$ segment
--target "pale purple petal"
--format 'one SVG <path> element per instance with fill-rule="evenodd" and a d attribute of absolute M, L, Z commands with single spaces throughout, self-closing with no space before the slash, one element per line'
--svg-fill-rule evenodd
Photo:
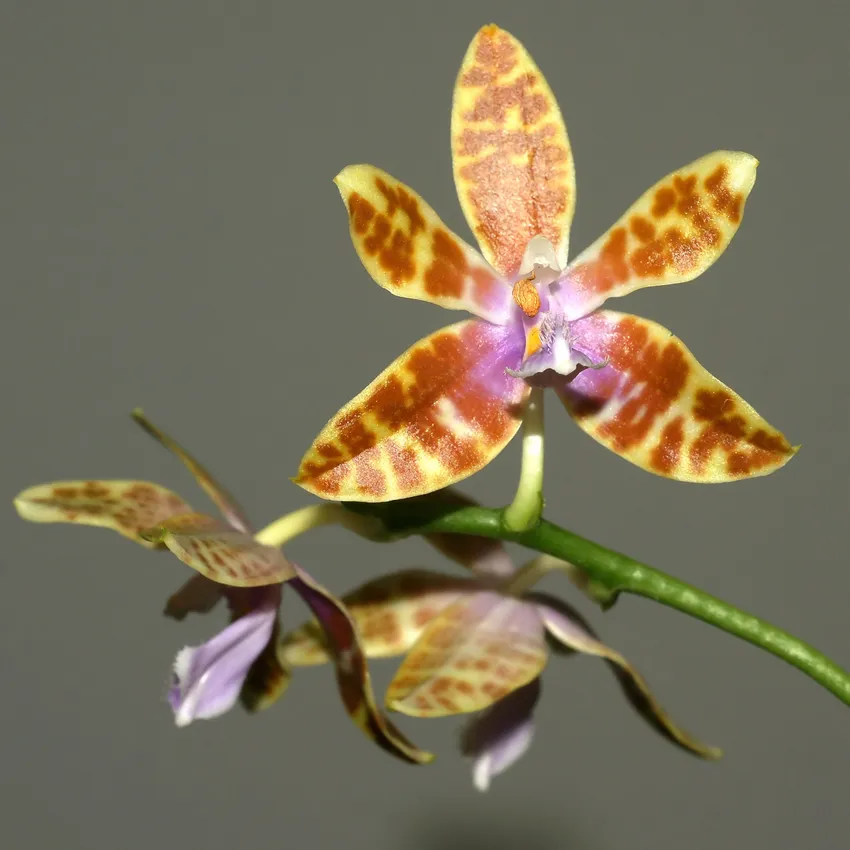
<path fill-rule="evenodd" d="M 238 700 L 242 686 L 253 663 L 271 639 L 277 618 L 278 606 L 271 599 L 261 606 L 236 620 L 210 640 L 198 647 L 186 647 L 178 653 L 174 666 L 174 682 L 167 696 L 178 726 L 184 726 L 197 719 L 211 719 L 228 711 Z"/>
<path fill-rule="evenodd" d="M 540 696 L 541 684 L 538 677 L 479 714 L 462 731 L 461 746 L 463 754 L 473 758 L 473 781 L 476 788 L 483 792 L 489 789 L 491 778 L 502 773 L 515 763 L 529 748 L 534 733 L 533 711 Z"/>

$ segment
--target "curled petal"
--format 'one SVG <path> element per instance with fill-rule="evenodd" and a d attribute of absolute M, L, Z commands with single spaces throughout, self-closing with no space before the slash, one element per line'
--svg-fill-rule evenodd
<path fill-rule="evenodd" d="M 478 586 L 475 581 L 420 569 L 408 569 L 380 577 L 366 583 L 343 597 L 341 601 L 356 625 L 362 650 L 367 658 L 385 658 L 403 654 L 416 642 L 425 626 L 438 614 L 462 595 L 474 592 Z M 330 659 L 326 635 L 318 621 L 313 620 L 285 635 L 281 641 L 280 654 L 287 664 L 294 666 L 308 666 L 327 663 Z"/>
<path fill-rule="evenodd" d="M 224 592 L 224 587 L 203 575 L 198 574 L 193 576 L 186 582 L 173 594 L 168 598 L 164 611 L 165 616 L 181 621 L 190 613 L 207 613 L 212 610 L 221 598 Z"/>
<path fill-rule="evenodd" d="M 746 200 L 755 182 L 758 160 L 746 153 L 718 150 L 668 175 L 643 195 L 614 226 L 573 261 L 561 285 L 570 318 L 587 315 L 610 297 L 622 296 L 640 288 L 686 282 L 698 277 L 723 253 L 740 225 Z"/>
<path fill-rule="evenodd" d="M 20 516 L 29 521 L 46 523 L 65 522 L 109 528 L 149 548 L 157 547 L 158 541 L 141 537 L 140 532 L 173 516 L 190 512 L 191 508 L 180 497 L 163 487 L 149 482 L 114 480 L 89 480 L 85 481 L 66 481 L 34 486 L 20 493 L 15 499 L 14 504 Z"/>
<path fill-rule="evenodd" d="M 518 361 L 522 345 L 521 332 L 476 320 L 469 320 L 446 327 L 417 342 L 346 406 L 324 428 L 302 460 L 295 482 L 317 496 L 338 500 L 380 502 L 424 494 L 446 487 L 478 471 L 500 453 L 520 427 L 522 407 L 529 391 L 525 383 L 505 374 L 505 366 Z"/>
<path fill-rule="evenodd" d="M 355 723 L 367 736 L 386 751 L 403 760 L 422 765 L 433 760 L 433 755 L 414 746 L 378 708 L 375 701 L 368 669 L 354 620 L 340 601 L 302 570 L 296 567 L 297 576 L 289 583 L 308 606 L 324 629 L 328 645 L 335 662 L 338 687 L 345 709 Z"/>
<path fill-rule="evenodd" d="M 354 165 L 346 168 L 334 179 L 349 212 L 351 236 L 356 250 L 366 269 L 378 284 L 398 296 L 426 301 L 445 308 L 466 310 L 484 319 L 502 324 L 510 317 L 512 304 L 510 288 L 475 251 L 447 228 L 434 211 L 418 194 L 390 175 L 371 165 Z"/>
<path fill-rule="evenodd" d="M 174 682 L 168 696 L 178 726 L 183 726 L 197 719 L 211 719 L 228 711 L 237 701 L 248 673 L 255 661 L 272 639 L 277 618 L 277 605 L 273 600 L 238 619 L 201 647 L 186 647 L 178 653 L 174 667 Z"/>
<path fill-rule="evenodd" d="M 146 539 L 163 544 L 183 562 L 206 577 L 220 584 L 235 587 L 257 587 L 281 583 L 290 579 L 294 574 L 293 568 L 279 549 L 261 544 L 251 536 L 207 515 L 197 514 L 184 514 L 165 521 L 143 532 Z"/>
<path fill-rule="evenodd" d="M 475 717 L 464 727 L 461 739 L 461 749 L 464 755 L 474 758 L 473 781 L 476 788 L 483 792 L 488 790 L 491 779 L 507 770 L 527 751 L 532 741 L 534 730 L 533 711 L 540 696 L 541 682 L 538 677 L 516 690 Z"/>
<path fill-rule="evenodd" d="M 786 464 L 796 451 L 781 433 L 768 424 L 751 406 L 702 367 L 681 341 L 660 325 L 639 317 L 604 310 L 571 324 L 575 345 L 596 360 L 609 363 L 604 369 L 583 371 L 558 391 L 569 413 L 581 428 L 606 447 L 645 470 L 682 481 L 713 483 L 769 474 Z"/>
<path fill-rule="evenodd" d="M 201 487 L 217 507 L 230 525 L 241 531 L 249 532 L 253 529 L 244 511 L 230 493 L 191 455 L 169 436 L 147 419 L 142 410 L 138 408 L 131 413 L 133 420 L 163 446 L 179 458 L 182 463 L 187 467 Z"/>
<path fill-rule="evenodd" d="M 452 146 L 454 178 L 463 211 L 487 260 L 510 280 L 517 275 L 530 240 L 540 235 L 551 243 L 561 268 L 566 264 L 570 229 L 575 201 L 575 174 L 570 145 L 558 105 L 542 74 L 522 45 L 510 34 L 491 24 L 478 31 L 464 58 L 455 86 L 452 115 Z"/>
<path fill-rule="evenodd" d="M 496 592 L 480 591 L 453 604 L 431 621 L 400 667 L 387 690 L 386 703 L 390 708 L 413 716 L 430 717 L 450 715 L 481 710 L 500 700 L 538 676 L 546 662 L 546 648 L 543 628 L 535 607 Z"/>
<path fill-rule="evenodd" d="M 625 695 L 635 710 L 657 731 L 678 746 L 705 759 L 718 759 L 722 754 L 720 749 L 702 744 L 680 728 L 672 721 L 652 694 L 647 683 L 623 656 L 600 641 L 577 611 L 562 601 L 541 593 L 533 593 L 526 597 L 537 602 L 540 616 L 549 634 L 570 649 L 603 658 L 612 669 Z"/>

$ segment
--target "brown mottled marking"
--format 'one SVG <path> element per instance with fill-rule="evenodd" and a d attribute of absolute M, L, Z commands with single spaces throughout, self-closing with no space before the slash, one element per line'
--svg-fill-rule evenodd
<path fill-rule="evenodd" d="M 529 240 L 537 234 L 547 238 L 559 252 L 565 247 L 574 203 L 573 166 L 567 136 L 555 101 L 541 74 L 523 48 L 511 35 L 497 28 L 484 28 L 478 33 L 466 57 L 456 85 L 452 127 L 455 178 L 463 208 L 488 260 L 509 279 L 515 275 Z"/>

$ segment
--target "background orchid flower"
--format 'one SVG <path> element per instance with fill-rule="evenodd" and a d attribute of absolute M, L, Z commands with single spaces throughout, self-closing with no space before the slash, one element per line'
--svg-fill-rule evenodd
<path fill-rule="evenodd" d="M 61 482 L 29 488 L 17 497 L 14 503 L 21 517 L 38 522 L 68 522 L 109 527 L 149 548 L 166 547 L 200 574 L 186 582 L 168 601 L 165 614 L 179 620 L 191 612 L 209 612 L 224 595 L 231 611 L 231 624 L 200 647 L 186 647 L 177 654 L 172 687 L 167 695 L 179 726 L 196 719 L 216 717 L 229 710 L 240 698 L 247 709 L 255 711 L 273 702 L 285 689 L 289 679 L 276 654 L 279 632 L 278 613 L 284 582 L 294 588 L 319 622 L 335 663 L 340 694 L 346 711 L 365 734 L 390 753 L 412 763 L 428 763 L 433 756 L 415 747 L 377 707 L 366 662 L 353 621 L 340 601 L 302 569 L 288 561 L 278 548 L 265 545 L 234 498 L 184 449 L 144 417 L 141 411 L 134 411 L 134 420 L 183 462 L 222 513 L 227 522 L 193 512 L 182 499 L 161 486 L 145 482 L 103 481 Z"/>
<path fill-rule="evenodd" d="M 478 31 L 463 61 L 454 92 L 451 132 L 454 178 L 464 213 L 484 257 L 452 233 L 419 195 L 388 174 L 370 165 L 350 165 L 335 178 L 349 213 L 352 240 L 362 262 L 377 283 L 394 294 L 472 313 L 476 317 L 447 326 L 414 344 L 328 422 L 302 460 L 295 482 L 320 497 L 353 501 L 387 501 L 431 492 L 463 479 L 490 462 L 516 434 L 532 387 L 553 387 L 578 425 L 602 444 L 643 469 L 682 481 L 717 482 L 770 473 L 786 463 L 796 449 L 734 392 L 706 371 L 677 337 L 658 324 L 639 317 L 598 309 L 606 299 L 646 287 L 688 282 L 706 270 L 726 248 L 741 222 L 746 199 L 754 184 L 757 161 L 745 152 L 716 151 L 666 176 L 642 196 L 602 237 L 567 264 L 569 236 L 575 201 L 574 165 L 567 133 L 555 97 L 524 47 L 508 33 L 491 24 Z"/>
<path fill-rule="evenodd" d="M 367 657 L 386 658 L 408 653 L 385 694 L 388 707 L 414 716 L 429 717 L 476 712 L 461 734 L 460 751 L 472 758 L 475 787 L 486 791 L 491 777 L 503 772 L 526 751 L 533 737 L 533 711 L 540 694 L 540 674 L 548 656 L 547 641 L 555 652 L 581 652 L 603 658 L 612 668 L 630 703 L 652 726 L 677 745 L 704 758 L 717 758 L 720 751 L 700 744 L 672 722 L 651 693 L 644 679 L 619 653 L 600 642 L 577 612 L 549 594 L 529 593 L 520 598 L 506 595 L 498 589 L 515 570 L 501 543 L 474 537 L 454 538 L 447 534 L 440 542 L 448 554 L 471 567 L 475 577 L 457 577 L 420 569 L 404 570 L 371 580 L 343 597 L 344 605 L 356 622 Z M 285 668 L 312 666 L 331 660 L 324 634 L 316 622 L 309 622 L 282 637 L 278 657 Z M 480 546 L 481 559 L 475 558 L 470 544 Z"/>

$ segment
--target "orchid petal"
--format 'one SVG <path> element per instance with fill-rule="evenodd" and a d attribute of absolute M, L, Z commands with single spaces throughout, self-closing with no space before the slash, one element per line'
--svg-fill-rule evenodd
<path fill-rule="evenodd" d="M 369 165 L 352 165 L 340 172 L 335 181 L 349 212 L 351 237 L 357 252 L 366 269 L 378 284 L 398 296 L 426 301 L 448 309 L 461 309 L 498 324 L 506 323 L 512 311 L 511 289 L 477 252 L 448 229 L 433 210 L 418 194 L 384 171 Z"/>
<path fill-rule="evenodd" d="M 758 162 L 754 157 L 742 152 L 716 151 L 666 176 L 648 191 L 602 236 L 572 262 L 563 281 L 563 299 L 571 319 L 586 315 L 610 297 L 619 297 L 641 288 L 687 282 L 702 274 L 725 250 L 740 225 L 746 200 L 754 185 Z"/>
<path fill-rule="evenodd" d="M 197 482 L 217 507 L 230 525 L 240 531 L 249 532 L 253 529 L 244 511 L 232 495 L 191 455 L 169 436 L 147 419 L 141 409 L 137 409 L 132 412 L 133 420 L 163 446 L 179 458 L 192 474 Z"/>
<path fill-rule="evenodd" d="M 784 465 L 796 451 L 781 433 L 768 424 L 752 407 L 702 367 L 681 341 L 660 325 L 639 317 L 608 311 L 601 311 L 572 324 L 573 344 L 596 360 L 609 362 L 603 369 L 584 371 L 560 389 L 559 396 L 578 425 L 600 443 L 645 470 L 682 481 L 713 483 L 769 474 Z"/>
<path fill-rule="evenodd" d="M 198 574 L 193 576 L 187 581 L 167 600 L 164 612 L 166 616 L 181 622 L 190 613 L 198 613 L 202 614 L 210 612 L 220 600 L 224 592 L 224 587 L 203 575 Z"/>
<path fill-rule="evenodd" d="M 541 693 L 541 681 L 538 677 L 494 704 L 471 720 L 463 730 L 461 738 L 461 750 L 463 754 L 474 758 L 473 773 L 474 786 L 481 792 L 488 790 L 491 779 L 507 770 L 527 751 L 532 741 L 534 730 L 533 712 Z"/>
<path fill-rule="evenodd" d="M 196 719 L 210 719 L 225 713 L 236 703 L 250 668 L 272 638 L 277 617 L 277 605 L 270 602 L 235 621 L 201 647 L 185 647 L 177 656 L 174 667 L 174 683 L 168 696 L 178 726 L 184 726 Z"/>
<path fill-rule="evenodd" d="M 476 472 L 500 453 L 520 427 L 522 407 L 530 389 L 523 382 L 504 374 L 505 366 L 518 362 L 523 343 L 520 331 L 469 319 L 444 328 L 417 342 L 346 406 L 324 428 L 302 460 L 295 482 L 317 496 L 339 500 L 377 502 L 421 495 L 446 487 Z"/>
<path fill-rule="evenodd" d="M 673 743 L 694 754 L 706 759 L 718 759 L 722 754 L 719 749 L 702 744 L 680 728 L 672 721 L 652 694 L 647 683 L 623 656 L 600 641 L 578 612 L 562 601 L 541 593 L 534 593 L 526 597 L 537 601 L 539 613 L 548 633 L 570 649 L 603 658 L 612 669 L 625 695 L 635 710 L 657 731 Z"/>
<path fill-rule="evenodd" d="M 401 759 L 412 763 L 423 764 L 433 761 L 433 755 L 414 746 L 377 707 L 366 662 L 355 623 L 343 604 L 302 570 L 296 567 L 297 575 L 289 584 L 308 606 L 322 626 L 335 661 L 338 686 L 345 709 L 357 726 L 384 750 Z"/>
<path fill-rule="evenodd" d="M 202 514 L 183 514 L 164 521 L 141 533 L 150 541 L 163 544 L 184 563 L 215 582 L 232 587 L 256 587 L 281 583 L 293 577 L 294 569 L 279 549 L 261 544 L 250 535 L 236 530 L 221 521 Z"/>
<path fill-rule="evenodd" d="M 500 540 L 469 535 L 446 533 L 423 534 L 423 538 L 449 559 L 469 569 L 479 576 L 505 578 L 513 574 L 515 569 L 512 559 Z M 476 507 L 480 504 L 470 497 L 452 488 L 447 488 L 428 498 L 453 507 Z"/>
<path fill-rule="evenodd" d="M 64 522 L 109 528 L 149 548 L 155 548 L 159 543 L 140 536 L 139 532 L 172 516 L 189 512 L 191 508 L 178 496 L 166 488 L 149 482 L 116 480 L 89 480 L 55 482 L 29 488 L 18 495 L 14 502 L 19 515 L 26 520 L 43 523 Z"/>
<path fill-rule="evenodd" d="M 538 676 L 546 661 L 546 648 L 543 628 L 535 607 L 496 592 L 480 591 L 453 604 L 432 620 L 401 665 L 387 690 L 386 703 L 390 708 L 413 716 L 434 717 L 477 711 L 487 707 Z"/>
<path fill-rule="evenodd" d="M 383 658 L 396 656 L 407 652 L 418 639 L 426 625 L 439 613 L 458 599 L 460 595 L 474 592 L 478 586 L 475 581 L 420 569 L 409 569 L 383 576 L 368 582 L 344 596 L 341 600 L 357 628 L 363 653 L 368 658 Z M 280 656 L 291 666 L 309 666 L 326 663 L 330 660 L 326 636 L 318 622 L 313 620 L 283 636 L 280 647 Z"/>
<path fill-rule="evenodd" d="M 519 272 L 528 244 L 534 237 L 541 236 L 552 244 L 561 269 L 566 265 L 570 229 L 575 203 L 575 174 L 570 145 L 559 107 L 543 76 L 523 46 L 512 35 L 491 24 L 478 31 L 465 55 L 454 91 L 451 133 L 455 184 L 466 219 L 489 263 L 510 280 Z"/>

